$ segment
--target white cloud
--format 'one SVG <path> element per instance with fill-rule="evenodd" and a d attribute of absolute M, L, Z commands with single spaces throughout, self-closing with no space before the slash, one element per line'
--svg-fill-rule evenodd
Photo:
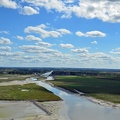
<path fill-rule="evenodd" d="M 32 53 L 40 53 L 47 54 L 51 55 L 49 54 L 55 55 L 59 55 L 62 53 L 56 50 L 47 48 L 42 46 L 38 46 L 37 44 L 37 46 L 33 45 L 22 45 L 24 46 L 20 46 L 20 49 L 24 50 L 25 52 Z"/>
<path fill-rule="evenodd" d="M 113 49 L 113 51 L 119 51 L 120 53 L 120 48 L 115 48 L 117 49 Z"/>
<path fill-rule="evenodd" d="M 80 36 L 89 37 L 105 37 L 107 35 L 105 33 L 98 31 L 92 31 L 84 33 L 83 33 L 79 31 L 78 32 L 77 30 L 76 35 L 82 37 Z"/>
<path fill-rule="evenodd" d="M 18 6 L 16 2 L 12 0 L 0 0 L 0 6 L 3 7 L 9 8 L 16 9 Z"/>
<path fill-rule="evenodd" d="M 97 41 L 93 41 L 93 42 L 90 43 L 92 44 L 97 44 Z"/>
<path fill-rule="evenodd" d="M 25 39 L 21 36 L 17 36 L 16 38 L 20 40 L 21 40 Z"/>
<path fill-rule="evenodd" d="M 76 34 L 78 36 L 85 36 L 85 34 L 79 31 L 77 31 Z"/>
<path fill-rule="evenodd" d="M 26 40 L 35 41 L 42 41 L 42 39 L 38 37 L 36 37 L 32 35 L 29 35 L 25 37 Z"/>
<path fill-rule="evenodd" d="M 84 48 L 81 48 L 77 49 L 72 49 L 71 51 L 75 53 L 88 53 L 89 52 L 88 49 Z"/>
<path fill-rule="evenodd" d="M 65 29 L 59 29 L 58 31 L 62 34 L 71 34 L 71 32 L 69 30 Z"/>
<path fill-rule="evenodd" d="M 25 0 L 27 3 L 32 4 L 35 6 L 42 7 L 43 7 L 49 11 L 51 10 L 51 11 L 53 10 L 57 12 L 62 13 L 62 18 L 67 18 L 71 17 L 72 14 L 75 14 L 77 17 L 89 19 L 97 18 L 103 21 L 107 22 L 111 22 L 115 23 L 116 22 L 120 22 L 120 11 L 119 13 L 120 5 L 120 1 L 118 0 L 87 0 L 77 0 L 79 1 L 71 0 L 62 0 L 64 1 L 56 0 Z"/>
<path fill-rule="evenodd" d="M 60 47 L 64 48 L 68 48 L 69 49 L 75 47 L 71 44 L 60 44 Z"/>
<path fill-rule="evenodd" d="M 105 37 L 106 35 L 106 34 L 99 31 L 89 31 L 91 32 L 87 32 L 86 35 L 88 37 Z"/>
<path fill-rule="evenodd" d="M 12 44 L 12 41 L 11 43 L 10 39 L 2 37 L 0 37 L 0 44 Z"/>
<path fill-rule="evenodd" d="M 7 52 L 4 50 L 1 49 L 6 49 L 7 46 L 3 47 L 5 48 L 0 47 L 1 50 L 0 55 L 3 62 L 4 60 L 4 63 L 10 63 L 10 64 L 14 62 L 14 66 L 15 65 L 19 62 L 18 66 L 19 65 L 21 65 L 21 61 L 23 66 L 26 65 L 31 66 L 45 66 L 58 67 L 58 65 L 64 67 L 93 67 L 98 68 L 102 67 L 110 68 L 111 66 L 114 67 L 120 65 L 119 60 L 120 62 L 120 57 L 112 57 L 111 55 L 100 52 L 90 53 L 92 52 L 88 51 L 88 48 L 84 48 L 74 49 L 70 50 L 73 52 L 72 54 L 66 54 L 62 53 L 59 51 L 54 49 L 50 49 L 49 46 L 50 45 L 49 43 L 47 44 L 44 42 L 40 42 L 41 46 L 37 45 L 23 45 L 19 47 L 23 52 Z M 120 51 L 120 48 L 116 48 L 117 51 Z M 48 44 L 48 48 L 47 46 Z M 7 56 L 7 60 L 6 58 Z"/>
<path fill-rule="evenodd" d="M 39 42 L 35 44 L 38 45 L 42 47 L 51 47 L 52 45 L 52 44 L 45 42 Z"/>
<path fill-rule="evenodd" d="M 74 0 L 65 0 L 65 3 L 74 3 Z"/>
<path fill-rule="evenodd" d="M 24 7 L 21 11 L 20 13 L 24 15 L 30 15 L 39 14 L 39 11 L 29 6 L 24 6 Z"/>
<path fill-rule="evenodd" d="M 20 56 L 24 54 L 23 52 L 0 52 L 0 56 Z"/>
<path fill-rule="evenodd" d="M 113 49 L 111 52 L 110 50 L 110 53 L 118 55 L 120 55 L 120 48 L 115 48 L 117 49 Z"/>
<path fill-rule="evenodd" d="M 5 51 L 11 51 L 11 47 L 7 46 L 0 46 L 0 50 Z"/>
<path fill-rule="evenodd" d="M 115 1 L 113 2 L 109 0 L 100 0 L 102 1 L 89 0 L 83 1 L 85 0 L 81 0 L 79 3 L 79 5 L 71 7 L 72 11 L 79 17 L 83 17 L 89 19 L 97 18 L 103 20 L 101 21 L 114 22 L 120 22 L 120 14 L 119 9 L 120 1 Z"/>
<path fill-rule="evenodd" d="M 43 24 L 42 24 L 38 26 L 29 26 L 26 28 L 24 30 L 25 33 L 36 33 L 40 34 L 42 38 L 52 37 L 57 38 L 58 37 L 62 37 L 63 34 L 69 34 L 72 33 L 68 30 L 66 29 L 59 29 L 53 30 L 49 30 L 47 26 Z"/>
<path fill-rule="evenodd" d="M 120 55 L 120 52 L 118 52 L 110 51 L 111 55 L 112 54 Z"/>
<path fill-rule="evenodd" d="M 9 31 L 0 31 L 0 34 L 9 34 Z"/>
<path fill-rule="evenodd" d="M 95 53 L 91 53 L 90 56 L 91 57 L 95 59 L 95 58 L 102 59 L 108 59 L 108 61 L 111 57 L 111 56 L 106 54 L 102 52 L 97 52 Z"/>
<path fill-rule="evenodd" d="M 35 6 L 44 7 L 48 10 L 54 10 L 60 12 L 64 12 L 65 9 L 67 9 L 64 3 L 65 2 L 63 2 L 59 0 L 48 0 L 50 1 L 46 0 L 25 0 L 26 2 L 34 4 Z"/>

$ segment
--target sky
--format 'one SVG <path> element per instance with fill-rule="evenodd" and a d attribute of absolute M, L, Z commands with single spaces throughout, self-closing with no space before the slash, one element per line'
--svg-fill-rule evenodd
<path fill-rule="evenodd" d="M 120 69 L 120 0 L 0 0 L 0 66 L 3 67 L 57 67 L 80 68 L 105 68 Z"/>

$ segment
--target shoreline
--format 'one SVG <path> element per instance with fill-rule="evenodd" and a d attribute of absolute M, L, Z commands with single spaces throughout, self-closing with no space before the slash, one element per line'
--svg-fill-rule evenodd
<path fill-rule="evenodd" d="M 69 120 L 69 117 L 67 116 L 67 110 L 64 101 L 35 101 L 35 102 L 37 105 L 34 104 L 33 101 L 27 100 L 19 100 L 21 101 L 13 100 L 0 100 L 0 120 L 13 120 L 11 119 L 20 120 Z M 15 80 L 16 81 L 4 82 L 0 83 L 0 86 L 18 85 L 21 85 L 31 83 L 36 83 L 33 81 L 31 81 L 31 78 L 29 78 L 23 81 L 19 81 Z M 59 111 L 64 111 L 63 113 Z M 47 112 L 50 113 L 51 114 L 46 114 L 48 113 Z M 48 111 L 46 112 L 44 111 Z M 66 114 L 64 114 L 65 112 Z"/>
<path fill-rule="evenodd" d="M 18 118 L 16 119 L 15 117 L 15 120 L 69 120 L 68 114 L 67 110 L 68 111 L 65 105 L 64 101 L 50 101 L 38 102 L 37 100 L 37 104 L 39 104 L 43 105 L 44 108 L 51 113 L 51 115 L 43 114 L 38 115 L 34 114 L 33 116 L 29 116 L 22 118 Z M 58 87 L 53 84 L 48 80 L 44 79 L 45 80 L 41 80 L 41 81 L 46 83 L 52 86 L 53 87 L 66 92 L 66 93 L 73 94 L 78 96 L 83 97 L 88 100 L 94 103 L 102 106 L 111 108 L 116 109 L 120 109 L 120 104 L 113 103 L 106 101 L 94 98 L 94 97 L 87 96 L 83 94 L 82 95 L 80 94 L 81 92 L 77 90 L 77 91 L 78 92 L 74 93 L 68 90 L 61 87 Z M 3 101 L 4 103 L 8 102 L 12 103 L 21 102 L 31 102 L 29 101 L 16 101 L 10 100 L 12 101 L 8 100 L 9 101 L 0 100 L 0 102 Z M 31 82 L 34 82 L 32 81 L 31 80 L 30 78 L 28 79 L 24 82 L 22 83 L 25 84 Z M 11 83 L 18 84 L 22 82 L 14 81 L 16 82 L 9 82 Z M 39 108 L 39 110 L 43 110 L 41 109 Z"/>
<path fill-rule="evenodd" d="M 82 94 L 80 94 L 81 92 L 77 90 L 76 92 L 78 93 L 75 93 L 61 87 L 58 87 L 54 85 L 54 84 L 49 81 L 51 80 L 44 79 L 42 80 L 41 81 L 46 83 L 52 86 L 53 87 L 66 92 L 70 94 L 72 94 L 80 96 L 85 98 L 89 100 L 90 100 L 90 101 L 95 103 L 106 107 L 110 107 L 116 109 L 120 109 L 120 104 L 114 103 L 107 101 L 95 98 L 91 96 L 85 96 L 85 94 L 80 95 Z M 32 78 L 28 78 L 24 81 L 16 81 L 18 80 L 14 81 L 0 83 L 0 86 L 4 86 L 15 85 L 21 85 L 31 83 L 36 83 L 30 79 Z M 12 100 L 0 100 L 1 101 L 14 101 Z M 46 101 L 42 101 L 40 102 L 44 102 Z"/>
<path fill-rule="evenodd" d="M 99 99 L 97 99 L 91 96 L 82 96 L 84 97 L 92 102 L 100 105 L 103 106 L 115 109 L 120 109 L 120 104 L 114 103 L 107 101 Z"/>
<path fill-rule="evenodd" d="M 76 92 L 78 93 L 74 93 L 68 90 L 61 87 L 58 87 L 53 84 L 54 83 L 48 82 L 47 83 L 53 87 L 57 88 L 58 89 L 66 92 L 70 94 L 79 95 L 77 96 L 83 97 L 94 103 L 98 104 L 105 107 L 109 107 L 115 109 L 120 109 L 120 104 L 114 103 L 107 101 L 95 98 L 91 96 L 85 96 L 85 93 L 83 93 L 77 90 Z M 42 81 L 44 82 L 48 81 L 46 80 Z M 83 94 L 80 94 L 81 93 Z"/>
<path fill-rule="evenodd" d="M 37 104 L 41 106 L 45 109 L 51 113 L 50 115 L 45 113 L 43 110 L 35 106 L 32 102 L 28 101 L 0 101 L 0 120 L 5 120 L 9 119 L 9 120 L 13 119 L 18 120 L 70 120 L 67 114 L 67 109 L 65 105 L 64 101 L 57 101 L 41 102 L 37 102 Z M 13 108 L 15 109 L 13 112 Z M 25 112 L 26 110 L 26 114 Z M 9 116 L 8 114 L 9 112 Z M 17 112 L 17 116 L 16 114 Z"/>

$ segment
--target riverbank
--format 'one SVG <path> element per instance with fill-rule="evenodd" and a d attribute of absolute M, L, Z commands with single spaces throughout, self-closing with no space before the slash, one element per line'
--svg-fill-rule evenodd
<path fill-rule="evenodd" d="M 53 93 L 42 87 L 37 85 L 36 84 L 35 80 L 32 78 L 28 78 L 30 79 L 27 79 L 23 81 L 16 81 L 4 82 L 0 83 L 0 100 L 20 101 L 22 100 L 27 101 L 34 100 L 43 102 L 44 101 L 55 101 L 62 100 L 57 96 L 53 94 Z"/>
<path fill-rule="evenodd" d="M 84 94 L 82 94 L 82 95 L 78 93 L 74 93 L 68 90 L 61 87 L 54 86 L 52 83 L 49 83 L 51 85 L 52 84 L 52 86 L 60 90 L 67 92 L 68 94 L 72 94 L 83 97 L 89 100 L 94 103 L 98 104 L 102 106 L 107 107 L 118 109 L 120 109 L 120 104 L 114 103 L 108 101 L 97 99 L 93 97 L 89 96 L 87 96 Z"/>
<path fill-rule="evenodd" d="M 39 118 L 35 120 L 69 120 L 67 109 L 65 106 L 66 106 L 64 102 L 65 101 L 51 101 L 49 102 L 44 102 L 39 104 L 43 105 L 44 108 L 48 110 L 51 114 L 52 115 L 47 116 L 49 115 L 45 115 L 42 119 L 41 115 L 40 117 L 37 117 Z"/>
<path fill-rule="evenodd" d="M 65 104 L 63 101 L 59 101 L 43 102 L 37 102 L 37 104 L 39 104 L 43 106 L 44 108 L 45 109 L 51 113 L 50 115 L 47 114 L 36 106 L 31 102 L 27 101 L 0 101 L 0 120 L 12 120 L 10 119 L 19 120 L 69 120 L 69 119 L 67 115 L 67 109 L 65 108 Z"/>
<path fill-rule="evenodd" d="M 94 103 L 98 104 L 102 106 L 113 108 L 118 109 L 120 109 L 120 104 L 114 103 L 108 101 L 97 99 L 93 97 L 89 96 L 86 96 L 85 93 L 81 95 L 80 93 L 74 93 L 68 90 L 61 87 L 54 86 L 52 83 L 52 86 L 58 89 L 66 92 L 70 94 L 73 94 L 78 96 L 78 95 L 87 99 Z M 50 83 L 49 82 L 49 84 L 50 84 Z"/>
<path fill-rule="evenodd" d="M 102 106 L 108 107 L 116 109 L 120 109 L 120 104 L 114 103 L 107 101 L 99 99 L 97 99 L 91 96 L 88 96 L 84 93 L 77 90 L 75 90 L 75 92 L 70 91 L 69 89 L 65 89 L 64 87 L 59 87 L 55 85 L 54 86 L 54 81 L 53 83 L 49 82 L 51 81 L 43 80 L 43 82 L 46 82 L 50 85 L 60 90 L 67 92 L 69 94 L 73 94 L 78 96 L 78 95 L 87 99 L 94 103 L 98 104 Z"/>
<path fill-rule="evenodd" d="M 0 95 L 5 97 L 3 98 L 2 96 L 3 101 L 2 101 L 0 101 L 0 120 L 13 120 L 11 119 L 20 120 L 69 120 L 68 116 L 67 115 L 67 110 L 65 107 L 65 103 L 62 101 L 55 101 L 56 100 L 61 100 L 59 97 L 55 98 L 53 98 L 54 94 L 43 88 L 41 86 L 35 85 L 36 82 L 31 78 L 27 78 L 26 80 L 22 81 L 18 81 L 2 82 L 0 84 L 1 91 Z M 39 100 L 37 101 L 50 101 L 48 102 L 39 102 L 35 101 L 36 104 L 33 103 L 33 101 L 16 101 L 20 99 L 17 99 L 22 95 L 23 95 L 20 100 L 25 99 L 26 99 L 25 96 L 27 95 L 27 100 L 29 96 L 37 96 L 35 97 L 39 96 Z M 36 93 L 39 91 L 40 95 L 35 95 L 37 94 Z M 34 93 L 30 95 L 28 95 L 30 93 Z M 42 106 L 44 108 L 42 108 L 38 106 Z M 14 95 L 13 93 L 15 92 L 16 94 Z M 29 98 L 33 100 L 35 99 L 31 98 Z M 46 99 L 45 96 L 48 96 Z M 5 101 L 3 100 L 7 100 L 8 101 Z M 11 101 L 9 101 L 10 98 Z M 12 96 L 11 94 L 12 92 Z M 17 98 L 16 96 L 17 94 Z M 55 100 L 53 101 L 51 100 Z M 47 114 L 46 112 L 47 110 Z M 43 93 L 40 93 L 41 92 Z M 51 114 L 48 114 L 49 113 Z"/>
<path fill-rule="evenodd" d="M 68 90 L 74 93 L 76 93 L 75 89 L 76 90 L 81 92 L 86 94 L 85 95 L 85 96 L 89 96 L 93 97 L 97 99 L 101 99 L 102 100 L 112 102 L 110 103 L 120 104 L 120 81 L 116 79 L 112 80 L 111 78 L 99 78 L 92 76 L 56 76 L 54 81 L 51 81 L 55 86 L 63 88 Z"/>
<path fill-rule="evenodd" d="M 107 101 L 94 98 L 95 97 L 83 96 L 86 98 L 92 102 L 93 102 L 100 105 L 107 107 L 113 108 L 116 109 L 120 109 L 120 104 L 114 103 Z"/>

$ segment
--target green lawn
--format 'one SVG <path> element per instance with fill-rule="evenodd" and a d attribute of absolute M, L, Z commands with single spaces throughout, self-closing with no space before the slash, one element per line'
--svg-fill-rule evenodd
<path fill-rule="evenodd" d="M 117 79 L 109 78 L 111 79 L 106 78 L 106 79 L 88 76 L 80 77 L 82 76 L 59 76 L 53 81 L 51 82 L 56 86 L 58 86 L 64 88 L 73 92 L 75 92 L 74 89 L 76 89 L 82 92 L 86 93 L 87 96 L 91 96 L 96 98 L 108 101 L 116 103 L 120 103 L 120 84 L 119 77 L 117 81 Z"/>
<path fill-rule="evenodd" d="M 0 86 L 0 100 L 30 100 L 45 101 L 51 101 L 60 100 L 60 98 L 55 95 L 44 88 L 36 85 L 37 84 L 28 84 L 24 85 L 20 85 L 4 86 Z M 29 90 L 27 91 L 21 91 L 23 90 Z"/>

